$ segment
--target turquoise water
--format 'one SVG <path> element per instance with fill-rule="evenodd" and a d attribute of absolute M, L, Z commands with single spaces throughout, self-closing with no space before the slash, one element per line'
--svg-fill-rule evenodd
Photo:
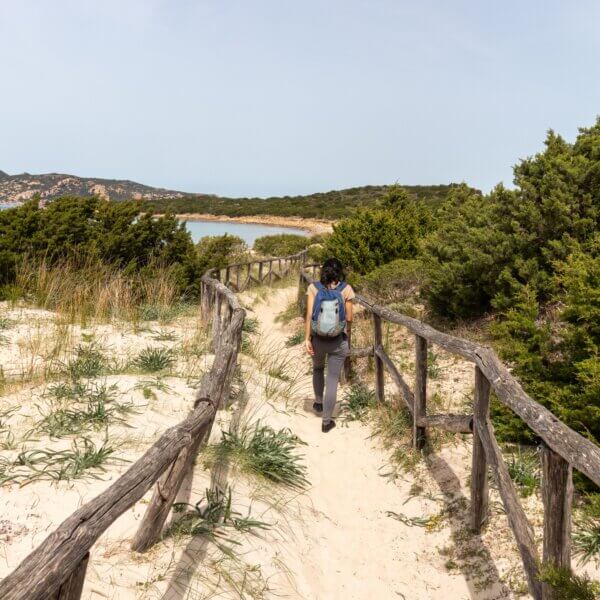
<path fill-rule="evenodd" d="M 240 237 L 251 247 L 256 239 L 263 236 L 284 233 L 303 235 L 308 235 L 305 231 L 295 228 L 230 222 L 208 221 L 186 221 L 186 227 L 191 234 L 194 241 L 199 241 L 202 237 L 209 236 L 222 235 L 226 233 Z"/>

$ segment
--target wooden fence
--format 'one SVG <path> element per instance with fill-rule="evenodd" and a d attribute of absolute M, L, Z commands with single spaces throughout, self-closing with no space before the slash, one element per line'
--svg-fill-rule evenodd
<path fill-rule="evenodd" d="M 470 525 L 474 532 L 479 532 L 488 515 L 488 468 L 495 477 L 509 523 L 520 551 L 531 595 L 537 600 L 554 598 L 552 589 L 539 581 L 538 574 L 541 563 L 570 568 L 571 507 L 573 491 L 572 467 L 578 470 L 600 486 L 600 448 L 568 427 L 549 411 L 531 398 L 490 348 L 443 333 L 420 321 L 376 304 L 359 294 L 354 301 L 371 315 L 373 331 L 373 345 L 367 348 L 352 349 L 346 371 L 350 373 L 350 359 L 359 356 L 374 356 L 376 398 L 384 402 L 385 370 L 394 383 L 413 418 L 413 445 L 420 450 L 426 444 L 428 428 L 435 427 L 452 432 L 473 434 L 471 486 Z M 500 402 L 515 412 L 542 439 L 542 496 L 544 507 L 543 555 L 540 562 L 532 528 L 525 514 L 495 436 L 489 413 L 490 393 L 492 389 Z M 427 414 L 427 370 L 428 349 L 432 344 L 474 363 L 474 405 L 472 415 Z M 382 338 L 382 321 L 402 325 L 415 335 L 415 373 L 414 390 L 410 387 L 383 347 Z M 300 272 L 298 298 L 301 311 L 305 308 L 304 300 L 307 287 L 317 276 L 318 265 L 308 265 Z"/>
<path fill-rule="evenodd" d="M 132 541 L 132 549 L 139 552 L 146 550 L 159 540 L 165 523 L 180 487 L 190 469 L 201 445 L 209 436 L 216 412 L 228 396 L 240 346 L 245 312 L 230 287 L 240 291 L 252 283 L 264 283 L 283 277 L 294 268 L 303 265 L 306 259 L 306 251 L 292 256 L 266 260 L 258 260 L 226 267 L 224 283 L 220 282 L 223 269 L 210 270 L 201 280 L 201 311 L 205 318 L 212 318 L 212 337 L 215 356 L 211 370 L 202 380 L 193 408 L 185 420 L 168 430 L 118 479 L 103 492 L 74 512 L 64 521 L 5 578 L 0 581 L 0 599 L 5 600 L 75 600 L 81 598 L 90 550 L 96 541 L 118 517 L 138 502 L 151 487 L 155 489 L 144 516 Z M 239 279 L 239 273 L 245 269 L 248 274 L 241 286 Z M 237 282 L 230 279 L 231 272 L 237 275 Z M 265 265 L 269 265 L 267 272 L 263 273 Z"/>

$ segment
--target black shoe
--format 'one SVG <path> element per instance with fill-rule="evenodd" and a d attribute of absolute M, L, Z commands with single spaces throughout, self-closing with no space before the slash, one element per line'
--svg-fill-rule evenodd
<path fill-rule="evenodd" d="M 329 432 L 331 430 L 336 427 L 336 425 L 335 421 L 332 420 L 327 423 L 323 423 L 322 426 L 322 432 L 325 433 Z"/>
<path fill-rule="evenodd" d="M 322 413 L 323 409 L 323 405 L 322 403 L 314 402 L 313 405 L 313 410 L 317 413 Z"/>

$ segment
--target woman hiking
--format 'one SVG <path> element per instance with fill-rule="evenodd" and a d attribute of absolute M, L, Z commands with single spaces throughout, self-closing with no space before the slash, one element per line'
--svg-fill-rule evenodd
<path fill-rule="evenodd" d="M 322 264 L 320 281 L 309 285 L 307 292 L 307 306 L 305 332 L 305 346 L 313 361 L 313 386 L 315 398 L 313 409 L 322 416 L 322 430 L 325 434 L 335 427 L 333 416 L 336 402 L 337 388 L 342 368 L 349 351 L 346 331 L 351 327 L 354 292 L 351 286 L 344 281 L 345 275 L 341 262 L 335 258 L 329 258 Z M 326 382 L 324 371 L 327 357 L 327 373 Z"/>

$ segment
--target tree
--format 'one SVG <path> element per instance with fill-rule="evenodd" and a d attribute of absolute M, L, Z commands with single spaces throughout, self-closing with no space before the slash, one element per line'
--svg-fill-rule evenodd
<path fill-rule="evenodd" d="M 354 215 L 343 220 L 333 227 L 333 233 L 325 241 L 325 253 L 336 257 L 348 268 L 360 274 L 365 274 L 382 265 L 398 258 L 413 258 L 418 250 L 418 242 L 426 230 L 428 219 L 425 210 L 421 207 L 402 190 L 394 187 L 383 199 L 377 208 L 359 209 Z"/>

